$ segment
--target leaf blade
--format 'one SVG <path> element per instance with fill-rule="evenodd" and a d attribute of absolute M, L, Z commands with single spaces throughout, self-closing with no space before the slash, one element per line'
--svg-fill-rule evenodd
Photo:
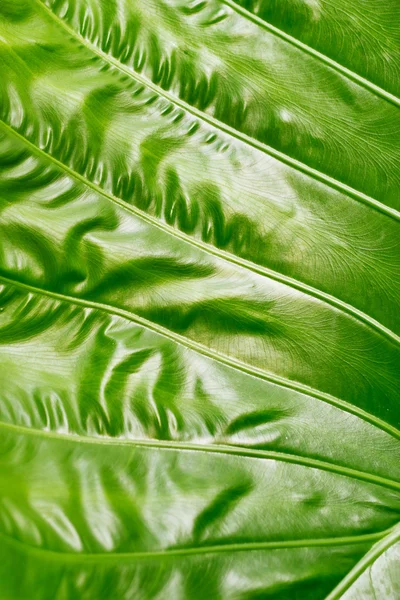
<path fill-rule="evenodd" d="M 0 445 L 0 511 L 1 593 L 6 599 L 34 595 L 42 600 L 113 596 L 121 599 L 290 597 L 320 598 L 373 592 L 375 584 L 397 586 L 390 562 L 370 569 L 370 557 L 392 540 L 399 519 L 398 296 L 398 215 L 395 204 L 398 110 L 346 80 L 301 52 L 275 40 L 261 24 L 219 2 L 154 1 L 119 4 L 72 1 L 5 1 L 0 9 L 0 70 L 3 78 L 0 153 Z M 295 122 L 281 112 L 274 125 L 270 116 L 298 89 Z M 10 568 L 14 560 L 24 565 L 23 575 Z M 328 121 L 323 110 L 336 106 L 337 110 Z M 343 139 L 351 161 L 342 160 Z M 365 136 L 368 151 L 356 153 Z M 359 117 L 369 115 L 366 130 Z"/>

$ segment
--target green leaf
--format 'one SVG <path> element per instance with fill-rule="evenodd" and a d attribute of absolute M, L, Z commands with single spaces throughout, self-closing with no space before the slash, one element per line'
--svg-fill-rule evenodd
<path fill-rule="evenodd" d="M 262 600 L 398 599 L 400 592 L 400 405 L 399 401 L 400 319 L 399 185 L 400 181 L 399 8 L 397 0 L 353 0 L 281 0 L 1 0 L 0 15 L 0 600 Z"/>

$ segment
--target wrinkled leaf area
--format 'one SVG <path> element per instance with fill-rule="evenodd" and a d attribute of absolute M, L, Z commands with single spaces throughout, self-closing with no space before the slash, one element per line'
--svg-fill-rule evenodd
<path fill-rule="evenodd" d="M 299 2 L 152 0 L 2 0 L 0 7 L 0 600 L 205 600 L 397 600 L 400 596 L 399 212 L 400 118 L 398 92 L 398 5 L 394 2 Z"/>

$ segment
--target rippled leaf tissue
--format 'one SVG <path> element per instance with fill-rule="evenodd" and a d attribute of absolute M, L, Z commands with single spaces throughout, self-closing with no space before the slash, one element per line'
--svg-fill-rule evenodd
<path fill-rule="evenodd" d="M 400 4 L 396 0 L 80 0 L 0 0 L 0 600 L 382 600 L 400 599 L 400 484 L 399 319 L 400 245 Z"/>

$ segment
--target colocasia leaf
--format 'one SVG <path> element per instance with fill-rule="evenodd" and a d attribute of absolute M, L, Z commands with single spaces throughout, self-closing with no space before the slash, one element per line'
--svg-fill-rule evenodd
<path fill-rule="evenodd" d="M 400 3 L 396 0 L 90 0 L 0 0 L 0 600 L 398 600 L 400 596 L 400 226 Z"/>

